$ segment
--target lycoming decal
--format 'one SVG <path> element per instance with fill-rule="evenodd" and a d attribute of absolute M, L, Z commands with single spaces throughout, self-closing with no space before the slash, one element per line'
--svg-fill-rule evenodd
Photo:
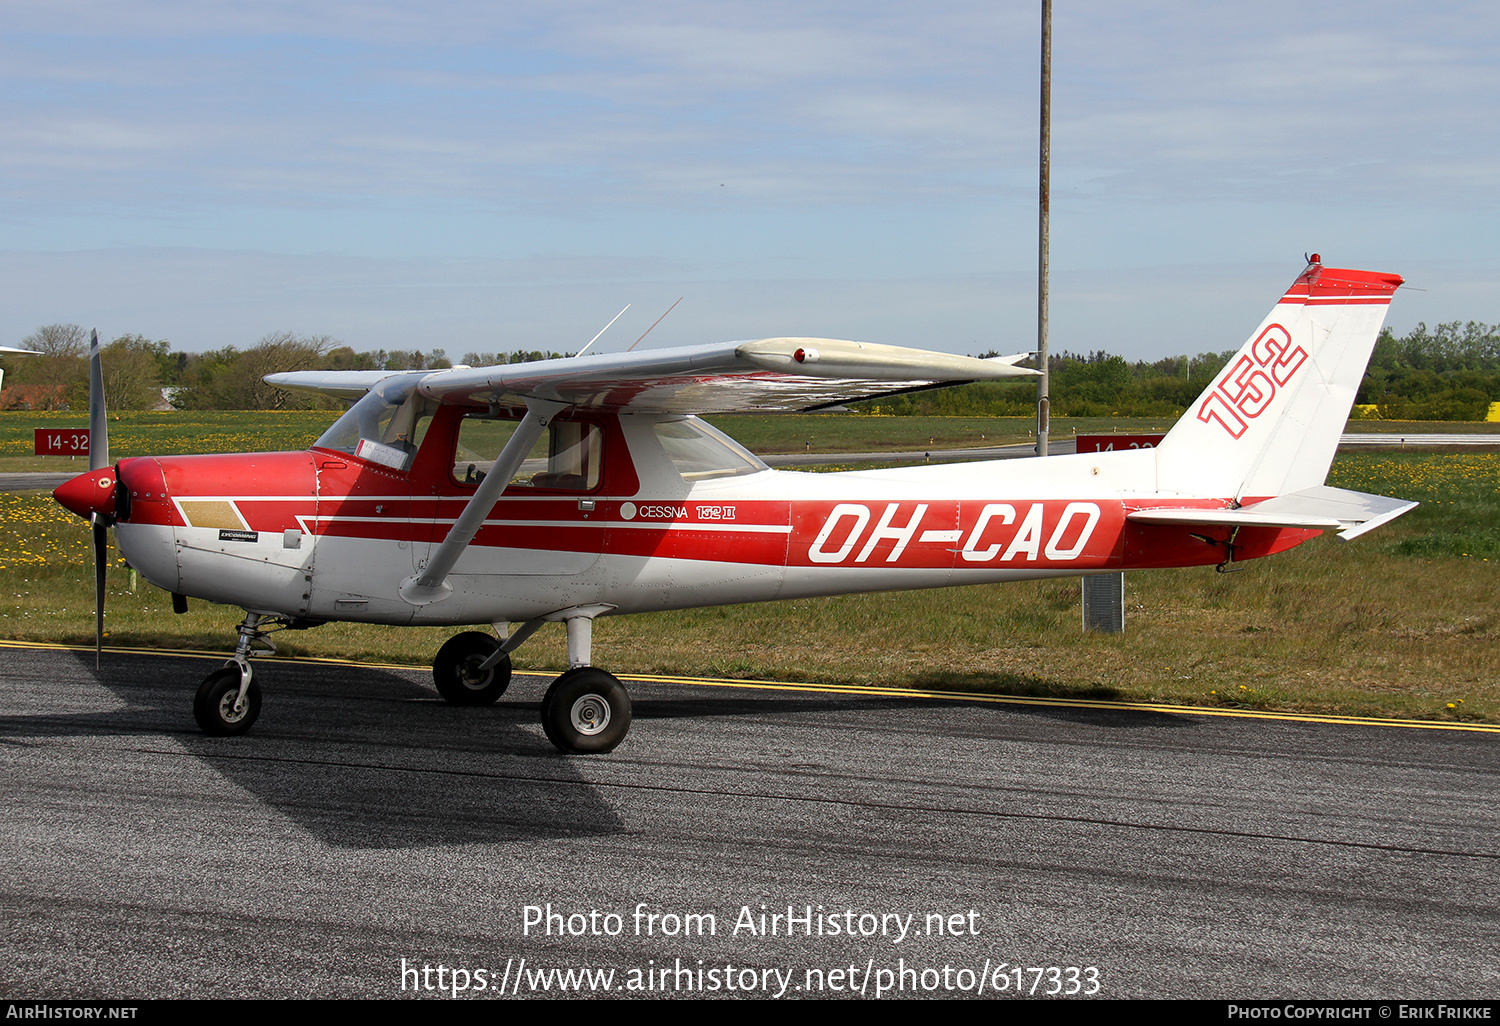
<path fill-rule="evenodd" d="M 950 545 L 965 537 L 959 554 L 965 562 L 976 563 L 1038 560 L 1069 561 L 1081 556 L 1101 519 L 1101 508 L 1094 502 L 1068 502 L 1049 531 L 1044 521 L 1046 509 L 1042 502 L 1028 503 L 1013 533 L 1000 530 L 1017 523 L 1018 510 L 1010 503 L 987 503 L 965 536 L 964 531 L 933 530 L 922 532 L 917 543 Z M 895 563 L 916 536 L 929 504 L 919 504 L 902 520 L 898 503 L 887 504 L 874 527 L 865 535 L 873 516 L 869 507 L 858 503 L 840 503 L 831 510 L 808 550 L 808 559 L 815 564 L 842 564 L 859 548 L 852 562 L 865 563 L 882 540 L 895 542 L 883 562 Z"/>

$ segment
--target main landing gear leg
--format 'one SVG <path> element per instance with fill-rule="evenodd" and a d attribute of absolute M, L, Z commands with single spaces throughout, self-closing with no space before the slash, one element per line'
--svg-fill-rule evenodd
<path fill-rule="evenodd" d="M 631 722 L 631 701 L 622 683 L 612 675 L 591 665 L 592 619 L 615 607 L 603 605 L 570 608 L 525 622 L 504 642 L 481 632 L 467 632 L 456 636 L 443 645 L 434 661 L 434 676 L 440 695 L 452 705 L 475 705 L 493 703 L 504 693 L 511 677 L 510 654 L 546 622 L 562 620 L 567 626 L 569 669 L 551 684 L 541 704 L 541 719 L 547 737 L 559 750 L 570 755 L 611 752 L 626 736 Z"/>
<path fill-rule="evenodd" d="M 542 703 L 541 718 L 547 738 L 562 752 L 575 754 L 602 753 L 611 751 L 624 739 L 631 722 L 631 702 L 623 685 L 613 675 L 590 665 L 592 616 L 579 612 L 566 617 L 570 669 L 558 677 L 549 688 Z"/>

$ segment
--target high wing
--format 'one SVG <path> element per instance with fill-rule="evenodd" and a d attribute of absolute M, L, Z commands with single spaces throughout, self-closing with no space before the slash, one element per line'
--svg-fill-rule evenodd
<path fill-rule="evenodd" d="M 378 383 L 391 377 L 412 372 L 379 370 L 375 371 L 329 371 L 287 372 L 264 376 L 266 382 L 280 387 L 305 391 L 312 391 L 344 399 L 358 399 Z"/>
<path fill-rule="evenodd" d="M 941 385 L 1036 376 L 1036 371 L 1008 363 L 1026 356 L 981 359 L 857 341 L 810 338 L 775 338 L 633 353 L 589 356 L 480 368 L 433 371 L 420 378 L 419 392 L 443 402 L 524 408 L 528 399 L 637 413 L 692 414 L 805 411 L 856 400 Z M 395 372 L 294 372 L 266 376 L 268 384 L 355 398 Z"/>

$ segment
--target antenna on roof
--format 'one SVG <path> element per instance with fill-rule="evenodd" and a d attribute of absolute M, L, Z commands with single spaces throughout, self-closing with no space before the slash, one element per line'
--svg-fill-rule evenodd
<path fill-rule="evenodd" d="M 681 302 L 683 297 L 679 297 L 658 320 L 629 347 L 626 351 L 627 353 L 633 350 L 638 343 L 648 334 Z"/>
<path fill-rule="evenodd" d="M 606 330 L 628 310 L 631 304 L 627 303 L 625 307 L 610 320 L 584 347 L 574 354 L 575 358 L 582 355 Z"/>

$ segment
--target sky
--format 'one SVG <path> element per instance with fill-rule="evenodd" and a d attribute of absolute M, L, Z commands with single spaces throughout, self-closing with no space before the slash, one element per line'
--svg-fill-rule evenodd
<path fill-rule="evenodd" d="M 784 335 L 841 337 L 959 352 L 1033 350 L 1036 339 L 1039 2 L 551 2 L 370 0 L 365 2 L 7 0 L 0 64 L 0 345 L 57 322 L 169 340 L 178 352 L 249 345 L 274 330 L 333 337 L 357 349 L 576 351 L 627 303 L 632 304 L 594 350 L 622 351 L 680 296 L 683 300 L 643 344 L 665 346 Z M 1315 251 L 1332 265 L 1398 272 L 1407 278 L 1387 321 L 1396 330 L 1454 320 L 1500 321 L 1500 6 L 1489 3 L 1054 2 L 1050 347 L 1147 359 L 1238 347 Z"/>

